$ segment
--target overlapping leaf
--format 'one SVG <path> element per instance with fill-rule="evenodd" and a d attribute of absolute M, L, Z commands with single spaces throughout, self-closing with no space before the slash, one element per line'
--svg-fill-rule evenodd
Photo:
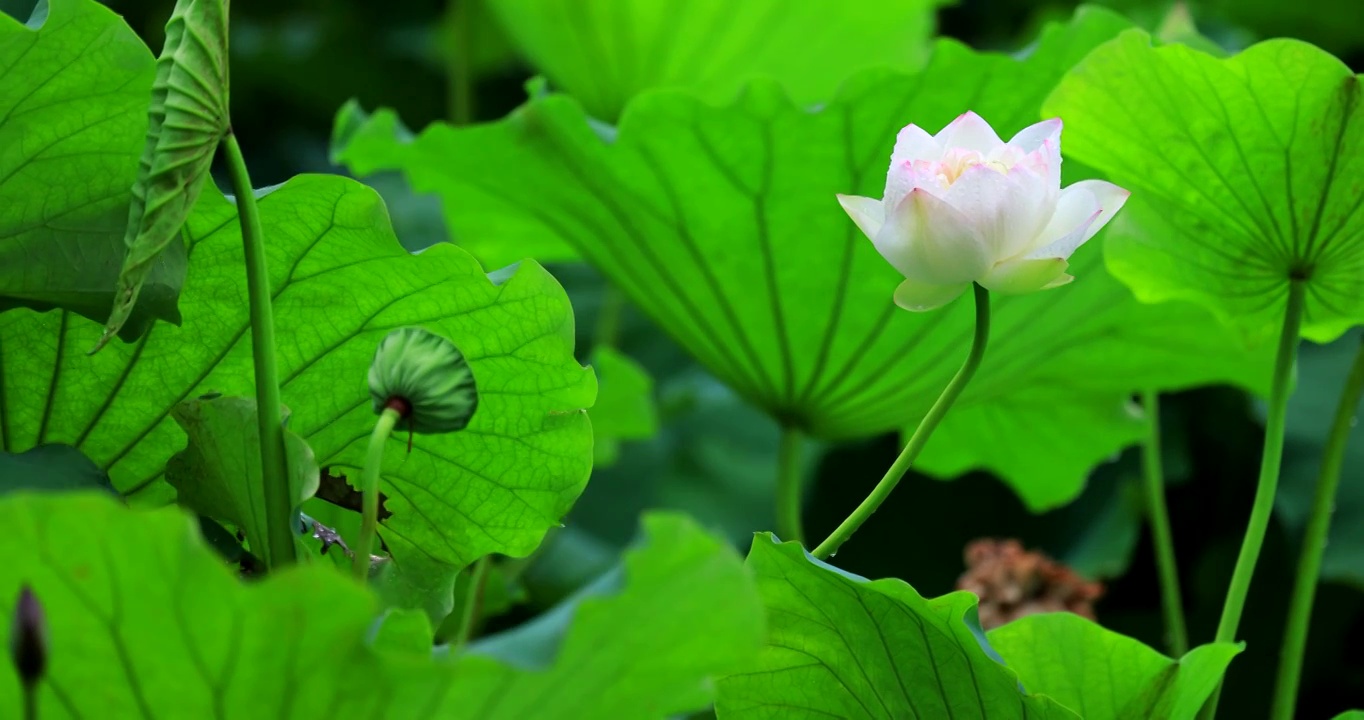
<path fill-rule="evenodd" d="M 403 250 L 392 235 L 381 201 L 369 188 L 337 176 L 302 176 L 272 191 L 258 201 L 268 240 L 283 400 L 293 411 L 289 428 L 307 440 L 321 464 L 357 476 L 373 421 L 365 375 L 379 339 L 393 328 L 419 324 L 454 340 L 464 352 L 479 380 L 481 410 L 462 433 L 419 439 L 409 455 L 402 435 L 391 439 L 382 476 L 390 517 L 380 531 L 429 560 L 458 566 L 492 551 L 521 556 L 534 548 L 545 530 L 558 522 L 586 483 L 591 461 L 591 431 L 584 412 L 596 393 L 593 375 L 572 360 L 572 313 L 561 287 L 540 267 L 528 262 L 496 286 L 474 260 L 457 248 L 439 244 L 414 257 Z M 92 358 L 78 351 L 93 344 L 99 328 L 68 313 L 11 312 L 0 315 L 0 378 L 6 449 L 12 452 L 49 442 L 72 443 L 108 471 L 117 487 L 148 503 L 166 498 L 168 487 L 159 480 L 167 459 L 184 445 L 183 435 L 167 414 L 183 399 L 212 392 L 250 395 L 252 372 L 242 246 L 233 204 L 214 192 L 203 196 L 187 227 L 193 262 L 181 306 L 196 319 L 182 328 L 159 324 L 134 344 L 111 346 Z"/>
<path fill-rule="evenodd" d="M 119 276 L 113 308 L 101 344 L 120 331 L 132 311 L 144 282 L 168 246 L 179 239 L 180 231 L 207 179 L 217 145 L 229 126 L 228 0 L 178 0 L 166 27 L 166 40 L 158 61 L 150 98 L 148 133 L 133 190 L 124 240 L 127 250 Z"/>
<path fill-rule="evenodd" d="M 1066 151 L 1133 191 L 1133 199 L 1110 235 L 1107 265 L 1144 300 L 1191 299 L 1208 306 L 1256 340 L 1272 333 L 1280 324 L 1291 278 L 1306 282 L 1307 301 L 1303 335 L 1318 341 L 1328 341 L 1364 319 L 1364 144 L 1364 91 L 1357 76 L 1343 62 L 1308 44 L 1290 40 L 1266 41 L 1224 60 L 1178 44 L 1154 48 L 1146 34 L 1132 30 L 1094 51 L 1064 79 L 1045 105 L 1046 112 L 1066 117 Z"/>
<path fill-rule="evenodd" d="M 1364 25 L 1346 20 L 1353 17 L 1358 8 L 1354 0 L 1322 0 L 1311 3 L 1287 3 L 1276 0 L 1201 0 L 1191 6 L 1200 24 L 1220 27 L 1227 36 L 1239 38 L 1249 34 L 1259 37 L 1292 37 L 1309 41 L 1342 57 L 1350 51 L 1364 46 Z M 1138 13 L 1151 11 L 1154 5 L 1144 0 L 1109 0 L 1105 5 L 1134 16 Z"/>
<path fill-rule="evenodd" d="M 1049 698 L 1021 691 L 1016 675 L 999 661 L 976 623 L 976 597 L 964 591 L 926 600 L 907 584 L 895 579 L 872 581 L 846 573 L 811 557 L 796 543 L 777 543 L 769 533 L 756 536 L 748 559 L 768 611 L 770 635 L 762 654 L 753 665 L 720 681 L 716 712 L 725 719 L 834 717 L 860 720 L 886 718 L 1077 718 L 1074 713 Z"/>
<path fill-rule="evenodd" d="M 295 568 L 258 584 L 243 585 L 199 538 L 195 522 L 176 509 L 146 513 L 127 510 L 105 495 L 18 495 L 0 499 L 9 528 L 0 538 L 0 549 L 12 558 L 0 571 L 0 613 L 9 618 L 20 584 L 29 584 L 44 607 L 48 628 L 49 667 L 37 694 L 41 718 L 285 716 L 323 720 L 341 707 L 412 706 L 425 699 L 423 684 L 439 668 L 412 664 L 402 676 L 363 644 L 376 603 L 360 586 L 325 565 Z M 20 717 L 20 694 L 12 663 L 0 663 L 0 716 Z M 0 632 L 9 635 L 8 621 Z"/>
<path fill-rule="evenodd" d="M 607 345 L 594 350 L 591 363 L 599 381 L 599 395 L 590 413 L 594 432 L 594 467 L 600 468 L 614 463 L 619 455 L 621 441 L 646 439 L 658 432 L 658 419 L 653 397 L 653 381 L 642 367 L 630 357 Z"/>
<path fill-rule="evenodd" d="M 265 483 L 262 472 L 260 437 L 256 403 L 253 399 L 238 397 L 208 397 L 187 400 L 178 404 L 171 412 L 172 417 L 189 438 L 185 449 L 170 458 L 166 466 L 166 480 L 177 489 L 177 504 L 239 529 L 245 534 L 249 549 L 261 558 L 268 553 L 268 534 Z M 319 480 L 319 469 L 313 452 L 302 438 L 286 428 L 284 435 L 290 513 L 316 492 Z"/>
<path fill-rule="evenodd" d="M 949 40 L 939 43 L 927 68 L 913 76 L 871 72 L 849 80 L 836 100 L 815 113 L 795 106 L 772 84 L 755 84 L 731 107 L 713 107 L 675 92 L 641 95 L 626 112 L 618 131 L 603 139 L 572 100 L 557 96 L 537 98 L 500 124 L 464 129 L 435 125 L 410 142 L 394 136 L 400 126 L 389 112 L 357 125 L 353 114 L 343 114 L 340 137 L 355 139 L 338 154 L 360 173 L 400 166 L 417 189 L 441 192 L 449 225 L 460 238 L 479 238 L 475 253 L 539 252 L 554 243 L 572 245 L 711 371 L 778 420 L 830 439 L 859 436 L 915 424 L 966 354 L 972 319 L 967 302 L 925 315 L 900 312 L 890 299 L 898 277 L 836 205 L 835 193 L 880 194 L 895 132 L 910 121 L 935 130 L 965 110 L 976 109 L 1005 136 L 1035 121 L 1041 101 L 1072 64 L 1127 25 L 1111 14 L 1089 9 L 1065 26 L 1052 26 L 1024 60 L 971 51 Z M 1073 258 L 1076 283 L 1059 291 L 996 300 L 993 336 L 984 364 L 923 458 L 924 467 L 944 476 L 983 466 L 1008 478 L 1032 507 L 1045 508 L 1073 498 L 1091 466 L 1136 438 L 1141 428 L 1126 399 L 1143 386 L 1170 388 L 1212 381 L 1259 382 L 1264 365 L 1229 346 L 1232 338 L 1201 310 L 1186 304 L 1141 305 L 1103 270 L 1097 240 Z"/>
<path fill-rule="evenodd" d="M 114 492 L 107 474 L 81 453 L 68 445 L 49 444 L 32 448 L 20 453 L 0 452 L 0 494 L 23 490 L 64 491 L 99 488 Z"/>
<path fill-rule="evenodd" d="M 564 720 L 660 720 L 672 713 L 704 707 L 710 696 L 710 677 L 753 655 L 764 628 L 756 588 L 733 550 L 683 517 L 659 515 L 647 519 L 643 544 L 626 555 L 624 566 L 530 626 L 480 643 L 458 658 L 432 658 L 429 627 L 419 613 L 389 614 L 371 647 L 366 644 L 378 606 L 375 597 L 328 564 L 295 567 L 250 584 L 239 582 L 199 538 L 193 521 L 177 510 L 131 512 L 106 495 L 13 495 L 0 498 L 0 513 L 11 520 L 0 549 L 11 560 L 0 568 L 0 616 L 10 618 L 21 583 L 30 585 L 43 605 L 48 624 L 49 671 L 38 692 L 40 718 L 284 717 L 321 720 L 339 717 L 383 717 L 401 720 L 525 718 L 542 716 L 547 707 Z M 18 680 L 11 662 L 0 663 L 0 716 L 20 717 Z M 8 647 L 9 621 L 0 624 L 0 640 Z"/>
<path fill-rule="evenodd" d="M 988 633 L 989 641 L 1017 674 L 1024 687 L 1057 700 L 1087 720 L 1192 720 L 1221 679 L 1232 659 L 1244 649 L 1242 644 L 1221 643 L 1198 646 L 1176 662 L 1134 639 L 1107 630 L 1095 623 L 1069 613 L 1050 613 L 1020 618 Z"/>
<path fill-rule="evenodd" d="M 568 720 L 657 720 L 704 708 L 714 696 L 713 677 L 750 661 L 760 648 L 764 629 L 762 604 L 755 583 L 729 545 L 680 515 L 660 514 L 645 515 L 643 544 L 626 552 L 623 563 L 533 623 L 475 644 L 458 665 L 457 683 L 443 704 L 480 720 L 516 720 L 547 715 Z"/>
<path fill-rule="evenodd" d="M 690 89 L 709 101 L 729 102 L 745 81 L 757 76 L 776 77 L 801 104 L 828 100 L 847 75 L 870 66 L 886 66 L 907 69 L 923 58 L 934 24 L 934 9 L 945 0 L 851 0 L 835 3 L 747 0 L 739 4 L 725 0 L 489 0 L 488 5 L 518 47 L 554 84 L 580 100 L 592 116 L 613 122 L 631 97 L 655 86 Z"/>
<path fill-rule="evenodd" d="M 18 307 L 67 309 L 102 323 L 108 318 L 124 252 L 123 238 L 147 124 L 146 110 L 154 72 L 151 53 L 119 16 L 92 0 L 40 0 L 27 27 L 0 13 L 0 182 L 0 310 Z M 140 333 L 152 318 L 179 322 L 176 300 L 184 277 L 184 250 L 174 247 L 152 266 L 142 297 L 124 334 L 130 338 Z"/>
<path fill-rule="evenodd" d="M 739 544 L 750 542 L 754 528 L 772 527 L 775 521 L 773 497 L 776 479 L 773 467 L 780 445 L 780 430 L 772 421 L 713 378 L 698 370 L 671 377 L 660 390 L 661 432 L 650 440 L 631 444 L 618 463 L 608 468 L 594 467 L 590 488 L 573 508 L 571 527 L 618 545 L 630 539 L 636 514 L 660 506 L 685 512 Z M 811 477 L 818 453 L 805 452 L 800 475 Z M 556 537 L 573 543 L 563 532 Z"/>

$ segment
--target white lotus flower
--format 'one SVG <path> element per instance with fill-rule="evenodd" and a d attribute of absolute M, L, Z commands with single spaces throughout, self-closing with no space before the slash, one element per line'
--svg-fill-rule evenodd
<path fill-rule="evenodd" d="M 933 137 L 912 123 L 897 136 L 883 198 L 838 195 L 840 203 L 885 259 L 906 278 L 893 295 L 898 306 L 915 311 L 934 309 L 957 297 L 974 282 L 996 293 L 1019 294 L 1060 286 L 1074 279 L 1066 271 L 1070 254 L 1102 228 L 1123 205 L 1130 192 L 1108 182 L 1089 180 L 1060 188 L 1060 119 L 1047 120 L 1024 129 L 1007 142 L 1002 142 L 987 122 L 973 112 L 966 112 Z"/>

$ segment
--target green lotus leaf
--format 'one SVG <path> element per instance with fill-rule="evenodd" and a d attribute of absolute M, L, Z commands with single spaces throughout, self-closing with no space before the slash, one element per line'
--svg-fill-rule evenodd
<path fill-rule="evenodd" d="M 93 0 L 39 0 L 26 26 L 0 12 L 0 148 L 0 272 L 0 311 L 18 307 L 69 310 L 101 323 L 108 319 L 125 251 L 123 240 L 147 129 L 147 107 L 155 71 L 152 53 L 118 15 Z M 141 334 L 153 318 L 179 323 L 176 301 L 185 275 L 185 249 L 173 243 L 150 267 L 141 296 L 122 335 L 129 340 Z"/>
<path fill-rule="evenodd" d="M 653 397 L 653 381 L 645 369 L 630 357 L 609 346 L 594 349 L 591 362 L 599 381 L 599 396 L 590 412 L 594 433 L 594 467 L 601 468 L 612 464 L 618 459 L 621 441 L 647 439 L 658 432 L 659 420 Z"/>
<path fill-rule="evenodd" d="M 211 396 L 183 401 L 172 410 L 171 416 L 188 437 L 187 446 L 167 461 L 166 480 L 177 489 L 177 503 L 198 513 L 241 529 L 251 550 L 258 558 L 267 556 L 266 491 L 262 472 L 260 436 L 255 399 Z M 317 491 L 319 471 L 314 454 L 302 438 L 286 429 L 284 433 L 290 512 L 294 511 Z M 287 428 L 288 411 L 284 415 Z"/>
<path fill-rule="evenodd" d="M 707 705 L 713 693 L 712 678 L 753 657 L 764 633 L 762 609 L 753 580 L 732 548 L 681 515 L 659 513 L 646 518 L 642 540 L 627 552 L 622 564 L 570 600 L 525 626 L 480 640 L 455 657 L 432 651 L 430 624 L 422 612 L 389 611 L 375 628 L 379 602 L 365 588 L 326 563 L 295 566 L 250 583 L 238 580 L 198 535 L 196 522 L 177 509 L 131 511 L 106 494 L 15 494 L 0 497 L 0 513 L 12 521 L 0 539 L 0 551 L 11 559 L 0 568 L 0 615 L 11 617 L 20 586 L 30 585 L 47 618 L 50 663 L 37 694 L 39 717 L 179 718 L 276 716 L 313 720 L 342 717 L 383 717 L 398 720 L 516 720 L 540 716 L 547 706 L 562 720 L 656 720 Z M 21 694 L 12 662 L 0 663 L 0 717 L 21 717 Z M 11 622 L 0 623 L 0 640 L 8 648 Z"/>
<path fill-rule="evenodd" d="M 402 168 L 415 189 L 441 193 L 448 225 L 474 254 L 505 259 L 560 245 L 572 246 L 715 375 L 781 423 L 827 440 L 859 437 L 916 425 L 966 355 L 973 321 L 969 301 L 921 315 L 899 311 L 890 298 L 900 278 L 838 207 L 836 193 L 880 196 L 896 131 L 910 121 L 935 130 L 971 108 L 1006 136 L 1036 121 L 1042 101 L 1073 63 L 1129 25 L 1110 12 L 1081 10 L 1068 25 L 1051 25 L 1023 59 L 973 51 L 953 41 L 939 41 L 928 66 L 914 76 L 874 71 L 849 79 L 835 99 L 815 112 L 796 105 L 772 83 L 755 83 L 733 104 L 718 108 L 677 92 L 652 92 L 635 99 L 614 131 L 591 124 L 579 104 L 564 96 L 537 97 L 500 123 L 461 129 L 436 123 L 412 139 L 390 111 L 364 120 L 351 105 L 338 118 L 337 156 L 361 174 L 383 168 Z M 1247 354 L 1208 312 L 1188 303 L 1143 304 L 1103 269 L 1102 234 L 1071 258 L 1075 283 L 1053 292 L 994 299 L 993 337 L 980 370 L 921 458 L 921 468 L 943 477 L 982 467 L 1003 476 L 1035 510 L 1075 498 L 1091 468 L 1140 436 L 1141 423 L 1129 400 L 1141 388 L 1175 389 L 1215 381 L 1262 387 L 1270 377 L 1264 354 Z"/>
<path fill-rule="evenodd" d="M 1223 60 L 1182 45 L 1153 46 L 1148 35 L 1134 29 L 1099 47 L 1067 75 L 1044 105 L 1045 112 L 1066 119 L 1065 151 L 1132 191 L 1132 201 L 1112 228 L 1106 250 L 1108 267 L 1145 302 L 1182 299 L 1201 303 L 1235 326 L 1253 343 L 1271 336 L 1281 324 L 1291 281 L 1305 283 L 1306 300 L 1303 336 L 1325 342 L 1364 319 L 1364 216 L 1359 188 L 1364 181 L 1364 108 L 1360 80 L 1343 62 L 1312 46 L 1295 40 L 1270 40 Z"/>
<path fill-rule="evenodd" d="M 106 473 L 80 452 L 67 445 L 49 444 L 34 447 L 20 453 L 0 452 L 0 494 L 21 490 L 63 491 L 98 488 L 107 490 L 112 493 L 114 489 Z"/>
<path fill-rule="evenodd" d="M 1080 717 L 1047 696 L 1024 691 L 1013 671 L 1004 665 L 986 640 L 976 620 L 976 596 L 964 591 L 926 600 L 905 582 L 893 579 L 870 581 L 814 559 L 795 542 L 779 543 L 768 533 L 756 535 L 747 563 L 756 576 L 771 627 L 767 643 L 757 661 L 718 683 L 717 715 L 727 718 L 855 718 L 942 717 L 1068 719 Z"/>
<path fill-rule="evenodd" d="M 568 720 L 658 720 L 705 708 L 715 696 L 714 678 L 749 663 L 761 646 L 764 630 L 763 607 L 752 577 L 727 542 L 702 530 L 695 522 L 677 513 L 646 513 L 640 538 L 625 552 L 622 562 L 534 621 L 513 630 L 480 640 L 460 659 L 455 683 L 444 705 L 463 709 L 464 716 L 484 720 L 519 720 L 548 714 Z"/>
<path fill-rule="evenodd" d="M 595 377 L 572 358 L 573 316 L 563 289 L 540 267 L 528 261 L 495 285 L 471 256 L 445 243 L 412 256 L 393 237 L 383 205 L 373 191 L 351 180 L 333 176 L 299 176 L 261 196 L 258 203 L 267 238 L 283 402 L 293 411 L 288 426 L 311 446 L 320 465 L 357 478 L 374 421 L 366 376 L 376 345 L 392 328 L 421 325 L 458 343 L 479 382 L 479 410 L 467 428 L 455 434 L 420 437 L 409 451 L 403 432 L 389 440 L 382 481 L 388 516 L 379 533 L 427 561 L 460 566 L 491 552 L 525 556 L 566 512 L 586 483 L 591 464 L 591 429 L 584 410 L 595 398 Z M 208 393 L 252 396 L 252 364 L 241 240 L 234 203 L 212 190 L 205 192 L 186 226 L 191 265 L 181 306 L 196 319 L 180 328 L 160 323 L 132 345 L 113 344 L 91 358 L 79 351 L 92 346 L 100 328 L 68 312 L 41 314 L 21 309 L 0 315 L 0 382 L 8 452 L 53 442 L 72 444 L 108 472 L 116 487 L 144 505 L 168 501 L 171 487 L 161 480 L 167 459 L 184 446 L 184 435 L 169 415 L 179 402 Z"/>
<path fill-rule="evenodd" d="M 945 0 L 851 0 L 834 4 L 789 2 L 785 0 L 747 0 L 737 3 L 726 0 L 491 0 L 486 4 L 522 54 L 554 84 L 580 100 L 593 116 L 613 121 L 632 97 L 649 88 L 682 87 L 710 101 L 728 102 L 748 79 L 759 76 L 776 77 L 801 104 L 827 100 L 850 73 L 867 67 L 886 66 L 907 70 L 922 60 L 934 26 L 934 11 Z"/>
<path fill-rule="evenodd" d="M 132 312 L 145 280 L 167 248 L 180 239 L 180 232 L 208 177 L 218 142 L 229 129 L 228 1 L 224 0 L 178 0 L 166 27 L 165 45 L 157 63 L 151 93 L 147 139 L 138 168 L 125 238 L 126 251 L 113 307 L 101 344 L 120 331 Z"/>
<path fill-rule="evenodd" d="M 1024 617 L 988 632 L 988 639 L 1029 690 L 1052 697 L 1089 720 L 1193 720 L 1223 676 L 1231 661 L 1244 649 L 1244 644 L 1218 643 L 1198 646 L 1176 661 L 1134 640 L 1073 614 L 1057 612 Z"/>

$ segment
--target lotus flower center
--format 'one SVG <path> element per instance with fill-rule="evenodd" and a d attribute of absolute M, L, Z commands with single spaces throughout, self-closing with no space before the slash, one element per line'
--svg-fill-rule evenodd
<path fill-rule="evenodd" d="M 952 185 L 970 168 L 978 165 L 982 165 L 1001 174 L 1007 174 L 1013 164 L 1008 156 L 995 158 L 987 158 L 979 152 L 961 148 L 950 148 L 943 156 L 938 165 L 938 179 L 946 186 Z"/>

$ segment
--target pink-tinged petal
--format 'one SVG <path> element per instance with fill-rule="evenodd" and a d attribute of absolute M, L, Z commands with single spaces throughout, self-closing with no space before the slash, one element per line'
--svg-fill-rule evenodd
<path fill-rule="evenodd" d="M 910 124 L 904 128 L 898 133 L 891 160 L 893 164 L 923 160 L 938 160 L 942 153 L 942 149 L 937 140 L 927 132 L 916 125 Z"/>
<path fill-rule="evenodd" d="M 976 113 L 968 111 L 957 118 L 934 137 L 943 149 L 962 148 L 979 152 L 987 155 L 1004 144 L 990 125 Z"/>
<path fill-rule="evenodd" d="M 1002 294 L 1020 294 L 1033 292 L 1050 287 L 1054 287 L 1065 274 L 1068 264 L 1066 260 L 1058 258 L 1048 259 L 1017 259 L 1004 262 L 993 267 L 979 282 L 990 291 Z"/>
<path fill-rule="evenodd" d="M 945 177 L 946 170 L 941 163 L 934 160 L 916 160 L 892 164 L 888 171 L 886 187 L 882 200 L 883 208 L 895 208 L 914 189 L 921 188 L 939 196 L 946 190 L 947 184 Z"/>
<path fill-rule="evenodd" d="M 1023 259 L 1069 258 L 1071 254 L 1093 234 L 1089 231 L 1101 213 L 1096 209 L 1092 214 L 1084 219 L 1072 230 L 1059 238 L 1053 240 L 1044 246 L 1022 255 Z"/>
<path fill-rule="evenodd" d="M 1059 117 L 1039 122 L 1020 131 L 1011 138 L 1007 144 L 1017 148 L 1026 153 L 1030 153 L 1042 148 L 1045 141 L 1051 141 L 1058 149 L 1063 123 Z"/>
<path fill-rule="evenodd" d="M 1042 147 L 1025 154 L 1014 146 L 1004 146 L 1004 150 L 1011 150 L 1018 155 L 1015 160 L 1006 163 L 1013 168 L 1026 169 L 1034 175 L 1046 180 L 1047 185 L 1057 191 L 1061 191 L 1061 144 L 1052 140 L 1042 140 Z"/>
<path fill-rule="evenodd" d="M 1059 188 L 1060 184 L 1062 160 L 1060 146 L 1061 120 L 1057 118 L 1035 124 L 1019 132 L 1006 144 L 1006 149 L 1025 154 L 1016 163 L 1045 178 L 1054 187 Z"/>
<path fill-rule="evenodd" d="M 975 280 L 989 268 L 992 262 L 983 241 L 970 219 L 937 197 L 922 189 L 914 189 L 887 216 L 873 243 L 880 254 L 908 279 L 931 285 L 952 285 Z"/>
<path fill-rule="evenodd" d="M 1101 229 L 1124 204 L 1130 192 L 1105 181 L 1085 180 L 1062 189 L 1055 214 L 1034 243 L 1035 249 L 1027 254 L 1027 258 L 1066 258 Z"/>
<path fill-rule="evenodd" d="M 870 239 L 874 239 L 879 232 L 884 221 L 884 213 L 881 201 L 861 196 L 837 194 L 837 198 L 840 204 L 862 232 Z"/>
<path fill-rule="evenodd" d="M 1059 142 L 1048 139 L 1043 141 L 1043 146 L 1029 154 L 1019 161 L 1018 165 L 1028 169 L 1046 180 L 1049 186 L 1059 191 L 1061 180 L 1062 157 Z"/>
<path fill-rule="evenodd" d="M 970 286 L 970 282 L 951 285 L 931 285 L 905 279 L 897 288 L 894 294 L 894 301 L 900 307 L 906 310 L 917 312 L 932 310 L 946 304 L 962 294 Z"/>
<path fill-rule="evenodd" d="M 1010 258 L 1026 251 L 1050 218 L 1056 205 L 1058 191 L 1039 176 L 1024 168 L 1015 168 L 1005 173 L 994 166 L 982 164 L 969 167 L 943 196 L 944 200 L 972 222 L 984 241 L 993 261 Z"/>
<path fill-rule="evenodd" d="M 1070 187 L 1082 186 L 1093 194 L 1102 209 L 1101 213 L 1089 230 L 1091 237 L 1104 227 L 1124 205 L 1131 193 L 1127 190 L 1107 181 L 1097 180 L 1084 180 L 1076 183 Z"/>
<path fill-rule="evenodd" d="M 1066 246 L 1076 247 L 1083 242 L 1084 233 L 1102 211 L 1098 201 L 1089 190 L 1077 183 L 1060 191 L 1054 213 L 1033 242 L 1031 247 L 1026 254 L 1030 257 L 1060 257 L 1052 252 Z"/>

